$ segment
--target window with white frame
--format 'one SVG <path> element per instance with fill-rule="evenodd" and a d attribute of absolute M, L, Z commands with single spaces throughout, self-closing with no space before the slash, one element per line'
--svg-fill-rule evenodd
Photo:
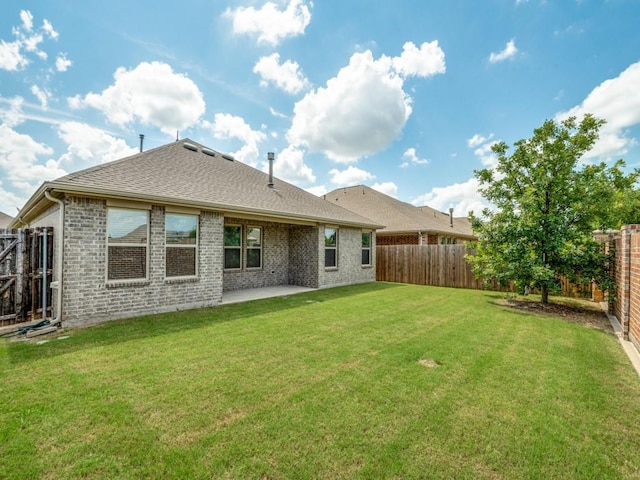
<path fill-rule="evenodd" d="M 371 248 L 372 232 L 362 232 L 362 259 L 361 261 L 363 266 L 371 266 Z"/>
<path fill-rule="evenodd" d="M 334 268 L 338 266 L 337 262 L 338 256 L 338 229 L 334 228 L 325 228 L 324 232 L 325 244 L 325 268 Z"/>
<path fill-rule="evenodd" d="M 252 227 L 250 226 L 246 228 L 246 269 L 257 269 L 262 268 L 262 227 Z"/>
<path fill-rule="evenodd" d="M 167 278 L 176 277 L 193 277 L 197 275 L 198 220 L 198 215 L 192 215 L 167 213 L 165 219 L 165 275 Z"/>
<path fill-rule="evenodd" d="M 109 207 L 107 213 L 107 281 L 134 280 L 146 280 L 148 276 L 149 215 L 149 211 Z"/>
<path fill-rule="evenodd" d="M 239 225 L 226 225 L 224 228 L 224 268 L 228 270 L 237 270 L 241 269 L 242 263 L 242 227 Z"/>

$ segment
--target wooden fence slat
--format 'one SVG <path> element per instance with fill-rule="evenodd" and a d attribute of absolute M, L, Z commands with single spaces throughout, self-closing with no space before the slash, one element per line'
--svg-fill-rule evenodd
<path fill-rule="evenodd" d="M 470 265 L 465 257 L 468 252 L 466 245 L 385 245 L 376 247 L 376 280 L 381 281 L 472 289 L 485 289 L 484 281 L 476 278 Z M 592 283 L 576 284 L 565 277 L 559 279 L 563 296 L 591 298 L 592 290 Z M 508 291 L 512 289 L 501 287 L 494 280 L 491 284 L 491 290 Z"/>

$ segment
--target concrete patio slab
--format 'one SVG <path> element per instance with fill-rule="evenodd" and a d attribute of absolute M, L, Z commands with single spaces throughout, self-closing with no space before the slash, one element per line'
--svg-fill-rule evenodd
<path fill-rule="evenodd" d="M 223 293 L 222 298 L 221 305 L 244 302 L 260 299 L 286 296 L 312 291 L 316 289 L 290 285 L 284 285 L 282 286 L 278 286 L 229 291 Z"/>

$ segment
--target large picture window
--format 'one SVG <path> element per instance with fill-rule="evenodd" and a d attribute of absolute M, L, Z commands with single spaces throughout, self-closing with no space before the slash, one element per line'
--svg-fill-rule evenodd
<path fill-rule="evenodd" d="M 338 230 L 334 228 L 325 228 L 325 267 L 329 268 L 333 267 L 337 267 L 338 249 Z"/>
<path fill-rule="evenodd" d="M 246 232 L 246 269 L 257 269 L 262 268 L 262 227 L 247 227 Z"/>
<path fill-rule="evenodd" d="M 240 269 L 242 264 L 241 251 L 242 253 L 242 236 L 241 234 L 242 230 L 241 226 L 232 225 L 224 226 L 224 268 L 228 270 Z"/>
<path fill-rule="evenodd" d="M 198 216 L 194 215 L 174 214 L 167 213 L 165 219 L 165 246 L 166 250 L 165 261 L 165 274 L 167 278 L 174 277 L 188 277 L 197 275 L 197 257 L 198 235 Z"/>
<path fill-rule="evenodd" d="M 371 266 L 371 240 L 372 236 L 371 232 L 362 232 L 362 259 L 361 261 L 363 266 Z"/>
<path fill-rule="evenodd" d="M 107 280 L 111 281 L 126 280 L 144 280 L 148 278 L 148 267 L 149 215 L 148 211 L 114 208 L 109 208 L 107 214 Z"/>

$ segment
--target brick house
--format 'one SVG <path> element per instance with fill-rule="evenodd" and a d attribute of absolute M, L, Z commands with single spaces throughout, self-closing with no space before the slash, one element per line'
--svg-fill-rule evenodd
<path fill-rule="evenodd" d="M 186 139 L 77 172 L 43 184 L 28 201 L 12 223 L 13 227 L 53 227 L 55 231 L 55 255 L 54 285 L 57 289 L 54 304 L 57 317 L 66 325 L 78 325 L 150 313 L 217 305 L 226 291 L 284 285 L 318 288 L 375 281 L 375 223 L 296 187 L 190 140 Z"/>
<path fill-rule="evenodd" d="M 372 220 L 376 223 L 386 226 L 377 231 L 376 241 L 378 245 L 414 245 L 457 244 L 476 240 L 469 219 L 465 217 L 452 217 L 452 211 L 448 214 L 426 206 L 417 207 L 393 198 L 366 186 L 360 185 L 344 188 L 340 188 L 328 193 L 324 196 L 326 200 Z"/>

